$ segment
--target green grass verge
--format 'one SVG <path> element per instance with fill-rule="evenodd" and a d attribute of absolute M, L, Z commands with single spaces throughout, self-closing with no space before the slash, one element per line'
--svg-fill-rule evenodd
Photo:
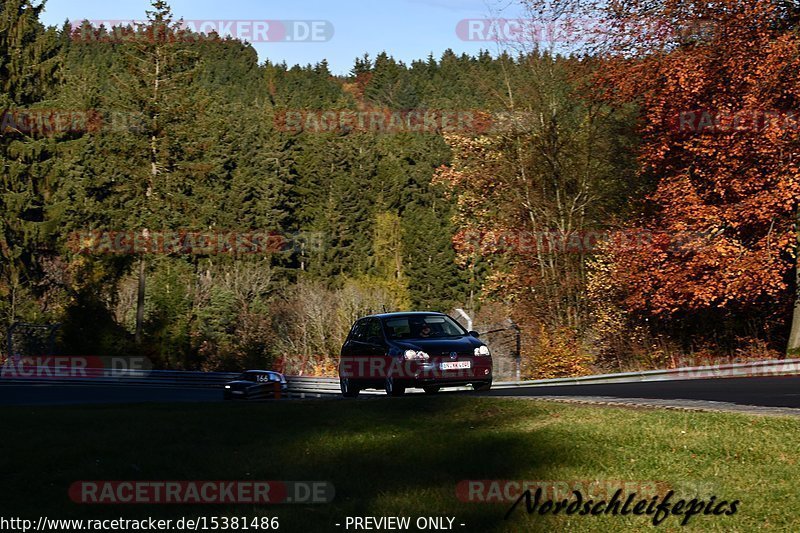
<path fill-rule="evenodd" d="M 732 516 L 694 516 L 685 528 L 672 516 L 656 528 L 663 531 L 800 531 L 800 492 L 795 488 L 800 475 L 800 420 L 789 418 L 582 406 L 521 400 L 452 395 L 436 397 L 380 398 L 358 401 L 322 401 L 237 404 L 55 407 L 4 407 L 0 448 L 2 516 L 66 518 L 160 517 L 229 515 L 280 516 L 281 531 L 345 531 L 333 525 L 348 516 L 456 516 L 457 531 L 638 531 L 653 528 L 650 516 L 530 516 L 519 508 L 508 521 L 503 519 L 509 504 L 465 503 L 456 498 L 456 483 L 468 479 L 661 481 L 676 490 L 677 496 L 741 500 L 738 513 Z M 309 506 L 85 506 L 70 502 L 66 489 L 76 480 L 328 480 L 337 487 L 334 504 Z"/>

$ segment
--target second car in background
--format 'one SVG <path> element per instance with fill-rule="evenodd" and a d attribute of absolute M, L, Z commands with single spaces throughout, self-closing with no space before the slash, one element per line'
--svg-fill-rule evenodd
<path fill-rule="evenodd" d="M 288 391 L 288 384 L 284 375 L 278 372 L 262 370 L 247 370 L 234 380 L 229 382 L 224 385 L 224 397 L 227 400 L 238 399 L 251 399 L 274 398 Z"/>

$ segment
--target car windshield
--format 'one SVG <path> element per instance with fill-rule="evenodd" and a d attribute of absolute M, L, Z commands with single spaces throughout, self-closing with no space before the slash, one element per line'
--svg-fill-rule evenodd
<path fill-rule="evenodd" d="M 444 315 L 404 315 L 386 318 L 383 320 L 386 333 L 388 338 L 394 340 L 419 339 L 465 336 L 467 333 L 459 324 L 449 317 Z"/>

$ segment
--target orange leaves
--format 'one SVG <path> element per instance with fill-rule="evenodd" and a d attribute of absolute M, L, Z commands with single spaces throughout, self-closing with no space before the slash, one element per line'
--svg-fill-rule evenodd
<path fill-rule="evenodd" d="M 629 288 L 628 306 L 663 316 L 710 308 L 744 309 L 767 302 L 778 308 L 793 296 L 788 292 L 794 266 L 795 233 L 793 227 L 800 193 L 797 157 L 800 152 L 800 120 L 800 43 L 794 33 L 779 33 L 772 2 L 765 0 L 719 3 L 709 37 L 690 46 L 676 47 L 670 53 L 623 61 L 616 57 L 600 82 L 620 85 L 618 93 L 637 98 L 646 121 L 642 128 L 643 141 L 640 159 L 644 168 L 661 179 L 651 199 L 656 209 L 645 225 L 654 231 L 675 234 L 692 231 L 699 237 L 680 247 L 669 247 L 658 252 L 642 249 L 615 256 L 620 282 Z"/>

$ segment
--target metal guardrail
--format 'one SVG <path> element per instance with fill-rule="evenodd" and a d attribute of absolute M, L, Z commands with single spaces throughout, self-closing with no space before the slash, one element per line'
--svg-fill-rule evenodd
<path fill-rule="evenodd" d="M 784 359 L 782 360 L 769 360 L 708 366 L 686 367 L 676 369 L 654 370 L 564 378 L 517 381 L 495 381 L 492 388 L 497 389 L 505 389 L 521 387 L 542 387 L 553 386 L 666 381 L 736 377 L 761 377 L 784 375 L 800 375 L 800 359 Z M 305 390 L 332 393 L 339 393 L 339 381 L 334 378 L 307 378 L 287 377 L 290 384 L 290 390 Z M 470 387 L 459 387 L 466 390 Z"/>
<path fill-rule="evenodd" d="M 329 394 L 340 394 L 340 384 L 338 378 L 310 377 L 305 377 L 287 376 L 290 392 Z M 381 390 L 362 390 L 360 394 L 384 394 Z M 466 390 L 471 390 L 471 387 L 455 387 L 455 389 Z"/>
<path fill-rule="evenodd" d="M 548 386 L 665 381 L 734 377 L 747 377 L 789 375 L 800 375 L 800 359 L 784 359 L 720 365 L 585 376 L 581 377 L 518 381 L 495 382 L 492 388 L 503 389 L 522 387 L 543 387 Z M 128 371 L 101 369 L 87 369 L 80 377 L 36 376 L 30 377 L 0 374 L 0 386 L 25 384 L 34 385 L 127 386 L 185 388 L 219 388 L 223 383 L 235 379 L 240 373 L 143 370 Z M 339 382 L 337 378 L 287 376 L 290 396 L 297 395 L 319 396 L 339 393 Z M 374 391 L 363 391 L 368 394 Z"/>
<path fill-rule="evenodd" d="M 221 390 L 224 383 L 236 379 L 241 373 L 204 372 L 188 371 L 152 371 L 132 370 L 83 369 L 79 376 L 69 377 L 49 376 L 45 375 L 33 376 L 15 375 L 9 371 L 0 375 L 0 385 L 65 386 L 88 387 L 123 387 L 217 389 Z M 287 377 L 289 385 L 288 397 L 319 397 L 326 395 L 339 393 L 338 380 L 321 378 Z M 47 374 L 48 369 L 42 369 L 42 374 Z"/>
<path fill-rule="evenodd" d="M 676 369 L 654 370 L 564 378 L 546 379 L 522 381 L 494 382 L 493 388 L 537 387 L 569 385 L 576 385 L 649 382 L 658 381 L 678 381 L 698 379 L 728 378 L 741 377 L 764 377 L 786 375 L 800 375 L 800 359 L 785 359 L 781 360 L 768 360 L 743 363 L 734 363 L 708 366 L 684 367 Z"/>
<path fill-rule="evenodd" d="M 28 376 L 4 371 L 0 372 L 0 385 L 7 384 L 52 385 L 69 386 L 73 385 L 82 386 L 129 386 L 199 388 L 218 388 L 224 383 L 234 379 L 242 373 L 201 372 L 191 371 L 131 370 L 116 370 L 87 368 L 76 372 L 74 376 L 47 375 L 52 369 L 41 368 L 37 370 L 36 375 Z"/>
<path fill-rule="evenodd" d="M 288 387 L 290 395 L 299 395 L 301 398 L 307 395 L 318 396 L 336 394 L 340 394 L 339 380 L 335 378 L 314 377 L 292 376 L 287 376 Z"/>
<path fill-rule="evenodd" d="M 185 388 L 212 389 L 221 388 L 224 383 L 236 379 L 241 373 L 147 370 L 116 370 L 89 368 L 82 369 L 73 376 L 58 376 L 53 369 L 41 368 L 36 371 L 36 375 L 21 375 L 12 371 L 0 372 L 0 385 L 83 386 L 129 386 L 161 388 Z M 290 394 L 294 393 L 314 395 L 329 394 L 336 394 L 340 392 L 338 379 L 328 378 L 287 376 Z"/>

